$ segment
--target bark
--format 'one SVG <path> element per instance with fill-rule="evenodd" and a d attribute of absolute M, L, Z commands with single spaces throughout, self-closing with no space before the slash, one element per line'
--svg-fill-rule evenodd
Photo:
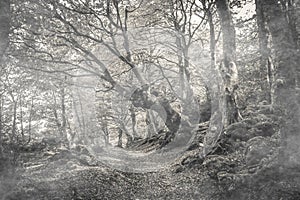
<path fill-rule="evenodd" d="M 269 47 L 268 40 L 269 42 L 268 30 L 266 26 L 266 22 L 265 15 L 263 11 L 262 2 L 264 1 L 260 0 L 255 0 L 256 8 L 257 24 L 258 28 L 259 46 L 260 56 L 261 54 L 260 63 L 260 72 L 261 84 L 262 96 L 261 101 L 266 101 L 270 104 L 272 104 L 272 86 L 274 77 L 273 76 L 274 71 L 271 58 L 270 55 L 271 51 Z"/>
<path fill-rule="evenodd" d="M 184 75 L 184 67 L 183 63 L 182 46 L 180 36 L 177 36 L 176 38 L 177 54 L 178 59 L 179 73 L 179 79 L 180 89 L 179 94 L 180 98 L 184 99 L 184 93 L 185 89 L 184 91 L 185 86 Z M 179 34 L 178 32 L 177 34 Z"/>
<path fill-rule="evenodd" d="M 268 26 L 271 34 L 275 57 L 276 68 L 275 79 L 275 103 L 282 108 L 285 121 L 280 131 L 281 135 L 281 145 L 280 160 L 281 164 L 291 166 L 294 164 L 298 165 L 300 162 L 300 152 L 299 145 L 300 137 L 299 133 L 300 127 L 299 128 L 300 120 L 300 110 L 296 92 L 296 82 L 297 76 L 296 71 L 299 66 L 299 49 L 295 48 L 295 42 L 290 28 L 281 6 L 278 1 L 272 0 L 267 0 L 263 2 L 263 9 L 267 16 Z"/>
<path fill-rule="evenodd" d="M 178 131 L 180 125 L 181 119 L 180 115 L 172 108 L 168 100 L 164 98 L 158 99 L 154 97 L 150 96 L 151 95 L 147 92 L 148 88 L 141 88 L 143 89 L 138 89 L 132 94 L 131 99 L 132 102 L 135 107 L 140 107 L 146 109 L 150 109 L 157 112 L 160 116 L 160 117 L 164 118 L 161 108 L 163 108 L 165 112 L 166 116 L 165 124 L 169 130 L 170 132 L 174 133 Z"/>
<path fill-rule="evenodd" d="M 228 0 L 218 0 L 220 1 L 216 1 L 217 10 L 220 18 L 221 20 L 221 26 L 223 34 L 223 46 L 224 62 L 225 66 L 228 66 L 230 62 L 235 62 L 236 58 L 236 50 L 235 31 L 230 11 Z"/>
<path fill-rule="evenodd" d="M 226 104 L 227 110 L 227 115 L 225 125 L 226 126 L 239 120 L 239 111 L 237 105 L 237 97 L 236 93 L 238 77 L 237 78 L 236 57 L 236 49 L 235 30 L 232 19 L 230 11 L 229 4 L 228 0 L 217 0 L 216 3 L 218 13 L 221 20 L 221 24 L 223 39 L 223 57 L 224 57 L 221 69 L 225 85 Z"/>
<path fill-rule="evenodd" d="M 66 127 L 67 123 L 66 114 L 65 97 L 66 96 L 65 94 L 65 90 L 64 86 L 62 86 L 61 91 L 61 109 L 62 113 L 61 118 L 62 118 L 61 129 L 62 131 L 61 132 L 63 137 L 67 136 L 66 135 L 65 132 L 66 134 Z"/>
<path fill-rule="evenodd" d="M 133 106 L 131 106 L 130 109 L 129 108 L 131 118 L 132 124 L 133 138 L 136 138 L 137 137 L 136 126 L 136 116 L 135 111 Z"/>
<path fill-rule="evenodd" d="M 109 136 L 108 125 L 107 120 L 108 120 L 106 116 L 103 116 L 101 119 L 101 129 L 103 134 L 104 140 L 106 145 L 109 144 Z"/>
<path fill-rule="evenodd" d="M 117 146 L 120 147 L 122 147 L 122 134 L 123 132 L 121 128 L 119 128 L 118 131 L 118 142 Z"/>
<path fill-rule="evenodd" d="M 212 15 L 211 8 L 209 5 L 208 7 L 204 6 L 207 13 L 208 20 L 210 28 L 210 42 L 211 64 L 211 73 L 215 76 L 210 82 L 210 88 L 207 89 L 208 97 L 207 101 L 211 104 L 209 106 L 210 112 L 209 127 L 203 141 L 204 146 L 200 156 L 202 158 L 209 154 L 214 149 L 217 144 L 222 133 L 223 127 L 227 122 L 223 119 L 227 117 L 226 116 L 224 111 L 226 111 L 226 102 L 225 102 L 223 82 L 219 69 L 217 69 L 216 65 L 215 52 L 216 46 L 215 29 L 213 21 L 213 17 Z M 202 5 L 205 5 L 205 1 L 203 1 Z"/>
<path fill-rule="evenodd" d="M 109 134 L 108 130 L 107 125 L 105 127 L 105 124 L 102 128 L 102 132 L 103 130 L 105 144 L 108 144 L 109 142 Z"/>
<path fill-rule="evenodd" d="M 203 5 L 207 14 L 208 21 L 210 29 L 210 48 L 211 70 L 216 71 L 217 71 L 216 66 L 216 57 L 215 53 L 216 49 L 216 42 L 215 31 L 215 27 L 213 21 L 213 17 L 210 4 L 207 9 L 206 5 L 204 0 Z M 215 104 L 217 104 L 213 106 L 219 106 L 218 103 L 216 103 L 216 99 L 215 91 L 211 91 L 211 88 L 207 87 L 206 86 L 206 90 L 207 100 L 206 105 L 210 106 L 209 107 L 210 113 L 209 119 L 211 117 L 212 99 L 213 99 Z M 203 122 L 206 120 L 204 116 L 203 118 L 205 119 L 201 121 Z"/>
<path fill-rule="evenodd" d="M 0 3 L 0 64 L 2 60 L 2 58 L 7 47 L 9 42 L 8 35 L 9 37 L 10 27 L 10 1 L 8 0 L 1 0 Z"/>
<path fill-rule="evenodd" d="M 20 95 L 19 103 L 20 109 L 20 120 L 21 130 L 22 140 L 26 139 L 25 138 L 24 132 L 23 117 L 23 108 L 22 110 L 23 104 L 22 99 L 22 95 Z"/>
<path fill-rule="evenodd" d="M 2 143 L 3 137 L 2 133 L 3 135 L 3 126 L 2 122 L 3 108 L 3 98 L 1 94 L 0 96 L 0 157 L 2 156 L 3 152 L 3 145 Z"/>
<path fill-rule="evenodd" d="M 53 109 L 53 113 L 57 128 L 60 134 L 61 136 L 62 134 L 61 124 L 60 121 L 58 117 L 57 106 L 57 101 L 54 91 L 52 91 L 53 101 L 54 99 L 54 105 L 52 109 Z"/>
<path fill-rule="evenodd" d="M 83 107 L 82 100 L 80 94 L 78 89 L 77 94 L 78 100 L 80 108 L 81 120 L 79 116 L 79 118 L 81 122 L 81 133 L 83 134 L 82 136 L 84 143 L 86 140 L 86 136 L 87 136 L 86 132 L 87 128 L 85 118 Z"/>
<path fill-rule="evenodd" d="M 297 43 L 299 49 L 300 46 L 300 33 L 299 35 L 300 31 L 300 8 L 299 10 L 300 6 L 300 0 L 295 0 L 294 7 L 294 13 L 293 13 L 295 17 L 295 26 L 296 26 L 295 30 L 297 33 Z M 298 75 L 299 77 L 299 74 Z M 299 85 L 299 82 L 298 83 Z"/>
<path fill-rule="evenodd" d="M 293 36 L 295 41 L 296 47 L 298 50 L 300 47 L 300 12 L 300 0 L 294 0 L 292 6 L 291 10 L 291 14 L 293 21 Z M 297 74 L 297 87 L 299 91 L 300 85 L 300 67 L 298 66 L 297 70 L 296 68 Z M 300 63 L 300 61 L 298 57 L 297 63 Z"/>
<path fill-rule="evenodd" d="M 215 69 L 216 60 L 215 57 L 216 40 L 215 35 L 215 29 L 213 21 L 213 17 L 212 15 L 211 8 L 206 8 L 206 10 L 205 10 L 207 14 L 208 21 L 210 29 L 210 50 L 211 64 L 211 68 L 214 69 Z M 204 4 L 202 5 L 205 5 L 205 1 Z"/>
<path fill-rule="evenodd" d="M 146 116 L 147 132 L 147 138 L 149 138 L 154 135 L 158 133 L 157 126 L 156 128 L 156 123 L 152 112 L 154 111 L 148 110 L 147 109 Z"/>
<path fill-rule="evenodd" d="M 123 134 L 125 134 L 127 139 L 126 147 L 132 143 L 133 139 L 132 135 L 129 133 L 126 127 L 126 126 L 123 121 L 120 121 L 119 124 L 120 128 L 119 126 L 119 137 L 120 135 L 121 134 L 121 138 Z M 121 145 L 120 147 L 122 147 Z M 121 130 L 121 133 L 120 132 Z M 122 144 L 122 141 L 121 142 Z"/>
<path fill-rule="evenodd" d="M 4 53 L 6 50 L 9 42 L 10 22 L 10 1 L 8 0 L 1 0 L 0 3 L 0 67 L 2 67 L 2 61 Z M 4 133 L 2 129 L 3 129 L 2 122 L 2 110 L 3 106 L 2 99 L 2 94 L 0 97 L 1 98 L 0 101 L 0 157 L 2 154 L 2 134 Z"/>
<path fill-rule="evenodd" d="M 283 12 L 286 19 L 287 20 L 285 20 L 288 25 L 290 33 L 290 38 L 291 36 L 293 40 L 293 44 L 295 49 L 299 49 L 300 47 L 300 16 L 300 11 L 299 9 L 300 5 L 300 1 L 298 0 L 281 0 L 280 3 L 281 9 L 282 7 L 282 12 Z M 296 80 L 296 84 L 299 89 L 300 81 L 300 68 L 299 66 L 296 70 L 297 75 Z M 295 60 L 295 62 L 299 63 L 300 61 L 298 56 Z"/>
<path fill-rule="evenodd" d="M 153 134 L 153 132 L 151 126 L 151 121 L 148 109 L 146 112 L 146 117 L 145 121 L 147 129 L 147 138 L 151 137 Z"/>
<path fill-rule="evenodd" d="M 73 107 L 75 114 L 76 118 L 75 122 L 76 120 L 76 124 L 77 122 L 78 124 L 79 131 L 83 132 L 82 124 L 81 121 L 78 109 L 76 105 L 76 101 L 73 96 Z"/>
<path fill-rule="evenodd" d="M 31 124 L 32 122 L 32 118 L 34 105 L 33 103 L 34 101 L 32 100 L 34 100 L 32 96 L 31 100 L 31 104 L 29 113 L 29 117 L 28 122 L 29 120 L 28 124 L 29 122 L 28 129 L 28 138 L 27 143 L 30 143 L 31 139 L 31 128 L 32 124 Z"/>
<path fill-rule="evenodd" d="M 17 99 L 16 101 L 13 97 L 13 106 L 14 104 L 13 111 L 13 116 L 12 129 L 11 142 L 13 142 L 13 141 L 16 137 L 16 133 L 17 129 L 16 128 L 17 112 Z"/>

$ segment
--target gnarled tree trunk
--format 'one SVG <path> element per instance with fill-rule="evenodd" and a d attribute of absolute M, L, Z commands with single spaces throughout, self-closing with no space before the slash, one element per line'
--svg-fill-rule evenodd
<path fill-rule="evenodd" d="M 131 99 L 132 104 L 136 107 L 140 107 L 146 109 L 150 109 L 156 112 L 163 118 L 165 117 L 165 124 L 171 133 L 176 133 L 178 130 L 181 122 L 181 118 L 179 114 L 171 107 L 170 103 L 167 99 L 161 98 L 161 99 L 153 97 L 147 92 L 148 88 L 141 88 L 143 89 L 138 89 L 132 94 Z"/>
<path fill-rule="evenodd" d="M 238 78 L 238 74 L 236 64 L 236 50 L 235 29 L 233 23 L 228 0 L 217 0 L 216 3 L 218 13 L 221 21 L 221 25 L 223 38 L 223 62 L 221 65 L 221 71 L 224 82 L 226 101 L 226 105 L 227 109 L 225 127 L 232 123 L 238 121 L 239 115 L 239 111 L 237 105 L 237 97 L 236 93 Z"/>

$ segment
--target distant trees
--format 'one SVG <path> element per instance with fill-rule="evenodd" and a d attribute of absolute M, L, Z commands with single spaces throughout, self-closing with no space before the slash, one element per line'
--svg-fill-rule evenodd
<path fill-rule="evenodd" d="M 159 82 L 165 82 L 167 93 L 172 93 L 177 99 L 181 98 L 179 93 L 186 92 L 185 99 L 191 101 L 192 90 L 189 84 L 189 67 L 188 48 L 193 41 L 193 37 L 199 28 L 199 25 L 193 22 L 195 2 L 178 2 L 170 15 L 166 20 L 171 22 L 171 30 L 160 26 L 153 34 L 148 27 L 140 27 L 134 20 L 145 13 L 138 13 L 141 6 L 145 5 L 142 1 L 135 5 L 131 2 L 115 1 L 108 0 L 101 3 L 90 1 L 83 2 L 73 1 L 56 2 L 52 1 L 29 1 L 24 1 L 23 6 L 17 5 L 20 16 L 24 16 L 24 19 L 16 19 L 16 34 L 20 36 L 15 38 L 16 56 L 20 57 L 25 52 L 29 55 L 26 60 L 30 62 L 37 60 L 53 65 L 45 70 L 38 66 L 35 70 L 47 71 L 51 73 L 62 73 L 74 78 L 80 74 L 98 77 L 103 82 L 103 90 L 109 92 L 115 92 L 131 101 L 132 105 L 143 109 L 155 111 L 165 122 L 166 127 L 172 132 L 176 132 L 180 126 L 181 120 L 180 111 L 173 109 L 171 96 L 162 96 L 163 92 L 158 91 L 154 76 L 149 79 L 147 74 L 153 73 L 157 75 Z M 129 70 L 133 76 L 132 88 L 128 88 L 127 83 L 120 78 L 123 74 L 128 74 Z M 168 38 L 168 43 L 159 42 L 152 44 L 154 37 L 158 38 L 161 30 L 167 38 L 169 34 L 172 39 Z M 176 73 L 185 79 L 180 80 L 181 88 L 177 88 L 175 79 Z M 170 43 L 176 35 L 177 46 Z M 173 50 L 176 54 L 168 54 L 166 49 Z M 143 38 L 143 34 L 151 39 L 147 41 Z M 175 55 L 181 60 L 178 66 Z M 167 6 L 173 6 L 172 2 L 167 2 Z M 173 68 L 179 69 L 175 74 Z M 135 43 L 142 43 L 138 47 Z M 167 55 L 172 55 L 170 60 Z M 135 113 L 132 109 L 131 116 Z M 160 55 L 162 50 L 164 55 Z M 139 86 L 134 89 L 134 85 Z"/>
<path fill-rule="evenodd" d="M 205 145 L 213 147 L 218 140 L 223 128 L 241 119 L 239 111 L 248 106 L 240 107 L 238 96 L 247 103 L 249 96 L 261 95 L 254 102 L 263 102 L 274 103 L 287 107 L 287 112 L 292 112 L 292 107 L 297 107 L 297 89 L 299 85 L 299 57 L 297 53 L 299 49 L 299 29 L 296 5 L 299 1 L 266 1 L 256 0 L 256 26 L 247 26 L 237 20 L 233 11 L 237 5 L 242 7 L 242 1 L 230 1 L 226 0 L 214 1 L 167 0 L 161 1 L 117 1 L 113 0 L 99 1 L 66 1 L 27 0 L 17 1 L 11 0 L 11 41 L 9 51 L 11 66 L 1 71 L 10 78 L 0 77 L 4 87 L 1 88 L 0 131 L 4 132 L 4 127 L 10 124 L 11 135 L 15 135 L 18 131 L 27 138 L 26 130 L 33 131 L 38 117 L 47 116 L 50 126 L 65 137 L 71 132 L 81 132 L 80 140 L 86 140 L 90 137 L 85 133 L 102 135 L 107 143 L 113 135 L 119 139 L 119 146 L 123 146 L 122 141 L 130 142 L 140 137 L 150 137 L 164 129 L 175 134 L 185 124 L 191 130 L 193 125 L 197 124 L 199 120 L 196 96 L 200 99 L 204 99 L 207 91 L 209 96 L 207 100 L 211 105 L 211 126 L 205 140 Z M 0 15 L 4 18 L 1 32 L 1 53 L 7 45 L 8 31 L 8 15 Z M 250 80 L 246 83 L 238 82 L 241 78 L 237 72 L 246 72 L 252 77 L 254 72 L 260 76 L 256 81 Z M 250 55 L 237 47 L 250 46 L 254 53 Z M 96 113 L 101 131 L 89 124 L 96 122 Z M 244 87 L 260 87 L 253 94 Z M 241 25 L 249 36 L 244 40 L 241 29 Z M 95 112 L 92 105 L 101 104 Z M 297 119 L 296 114 L 292 113 L 290 118 Z M 254 17 L 247 20 L 255 24 Z M 91 116 L 82 114 L 91 111 Z M 12 83 L 18 77 L 22 80 Z M 288 94 L 290 101 L 284 99 Z"/>
<path fill-rule="evenodd" d="M 210 25 L 214 24 L 212 9 L 213 3 L 204 1 L 163 1 L 163 10 L 156 6 L 155 2 L 146 2 L 116 1 L 108 0 L 100 3 L 92 1 L 66 1 L 60 2 L 39 0 L 39 1 L 24 0 L 21 4 L 14 4 L 14 8 L 17 14 L 14 19 L 14 31 L 15 37 L 13 42 L 14 56 L 28 63 L 42 62 L 47 64 L 47 68 L 37 65 L 33 65 L 35 70 L 56 74 L 63 74 L 70 77 L 91 76 L 99 78 L 103 84 L 99 90 L 106 92 L 113 92 L 116 98 L 125 97 L 134 107 L 146 110 L 147 122 L 153 124 L 153 111 L 158 114 L 168 130 L 175 133 L 180 127 L 182 121 L 191 121 L 195 124 L 199 118 L 195 99 L 192 85 L 196 82 L 195 74 L 191 78 L 191 71 L 195 72 L 204 63 L 199 63 L 200 66 L 193 66 L 190 56 L 196 57 L 197 52 L 189 52 L 193 45 L 198 44 L 198 51 L 206 45 L 206 34 L 200 35 L 201 28 L 205 29 L 206 16 L 209 16 Z M 238 112 L 236 101 L 237 72 L 235 59 L 235 36 L 229 6 L 227 1 L 216 3 L 220 15 L 224 47 L 223 74 L 226 90 L 227 114 L 227 125 L 236 121 L 238 117 Z M 60 89 L 62 115 L 61 122 L 56 122 L 60 132 L 65 132 L 66 123 L 64 103 L 64 88 Z M 214 69 L 216 61 L 215 51 L 216 45 L 215 33 L 213 33 L 211 57 Z M 136 121 L 135 110 L 131 108 L 130 113 L 132 123 L 133 139 L 136 134 L 135 125 Z M 145 7 L 151 8 L 155 16 L 148 12 Z M 133 77 L 132 82 L 124 81 L 129 76 Z M 53 111 L 55 118 L 59 119 L 55 109 Z M 180 103 L 179 109 L 173 105 Z M 146 23 L 141 21 L 141 17 L 145 18 Z M 186 115 L 186 119 L 182 120 L 182 115 Z M 121 129 L 126 133 L 125 129 L 119 124 Z M 217 72 L 219 68 L 211 70 Z M 153 131 L 158 128 L 152 126 Z"/>

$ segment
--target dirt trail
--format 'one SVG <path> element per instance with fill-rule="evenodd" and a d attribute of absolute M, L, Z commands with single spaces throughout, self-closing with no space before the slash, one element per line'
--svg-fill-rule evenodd
<path fill-rule="evenodd" d="M 87 148 L 94 157 L 99 161 L 111 168 L 116 169 L 123 171 L 130 172 L 142 173 L 147 172 L 153 172 L 168 168 L 169 166 L 175 159 L 180 157 L 186 150 L 190 144 L 193 139 L 193 135 L 189 134 L 188 135 L 178 134 L 171 143 L 160 149 L 153 152 L 148 152 L 146 153 L 138 151 L 132 151 L 117 147 L 109 146 L 99 148 L 99 146 L 91 146 Z"/>

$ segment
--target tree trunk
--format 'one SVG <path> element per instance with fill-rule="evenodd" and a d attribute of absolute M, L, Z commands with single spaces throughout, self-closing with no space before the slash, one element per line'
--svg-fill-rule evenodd
<path fill-rule="evenodd" d="M 3 136 L 2 134 L 4 133 L 3 130 L 2 118 L 3 112 L 3 98 L 1 93 L 0 96 L 0 157 L 2 157 L 3 153 L 3 144 L 2 139 L 3 141 Z"/>
<path fill-rule="evenodd" d="M 66 114 L 65 97 L 66 96 L 65 91 L 64 85 L 60 86 L 63 88 L 59 89 L 62 91 L 60 91 L 61 95 L 60 93 L 61 97 L 61 109 L 62 113 L 61 115 L 62 121 L 61 128 L 62 138 L 66 137 L 66 127 L 67 123 Z"/>
<path fill-rule="evenodd" d="M 266 101 L 270 104 L 272 104 L 272 86 L 274 77 L 273 76 L 274 71 L 270 55 L 271 51 L 269 47 L 268 46 L 269 41 L 268 32 L 266 25 L 266 21 L 265 16 L 262 5 L 263 0 L 257 0 L 255 1 L 256 5 L 256 13 L 258 30 L 259 42 L 259 49 L 261 57 L 260 60 L 260 69 L 259 67 L 260 73 L 261 84 L 262 96 L 261 101 Z"/>
<path fill-rule="evenodd" d="M 2 58 L 7 47 L 9 42 L 8 38 L 10 30 L 10 1 L 8 0 L 1 0 L 0 3 L 0 62 L 1 64 Z"/>
<path fill-rule="evenodd" d="M 235 31 L 230 11 L 229 4 L 228 0 L 217 0 L 216 3 L 218 13 L 221 20 L 221 24 L 223 39 L 223 57 L 224 57 L 222 65 L 221 70 L 225 85 L 226 105 L 227 109 L 227 113 L 225 125 L 226 126 L 237 121 L 239 117 L 239 111 L 237 105 L 237 97 L 236 93 L 238 77 L 236 65 L 236 50 Z"/>
<path fill-rule="evenodd" d="M 131 105 L 129 110 L 130 112 L 131 120 L 132 124 L 133 138 L 136 138 L 137 137 L 136 126 L 136 116 L 135 111 L 133 106 Z"/>
<path fill-rule="evenodd" d="M 20 95 L 19 103 L 20 109 L 20 124 L 22 140 L 24 141 L 25 139 L 24 131 L 23 116 L 23 108 L 22 95 Z"/>
<path fill-rule="evenodd" d="M 204 1 L 203 6 L 205 6 L 205 10 L 207 14 L 208 21 L 210 29 L 210 50 L 211 64 L 211 68 L 214 69 L 215 69 L 216 61 L 215 54 L 216 44 L 215 31 L 215 27 L 213 21 L 213 16 L 211 11 L 211 7 L 209 5 L 209 9 L 208 7 L 207 9 Z"/>
<path fill-rule="evenodd" d="M 118 131 L 118 142 L 117 146 L 121 148 L 122 148 L 122 134 L 123 132 L 121 128 L 119 128 Z"/>
<path fill-rule="evenodd" d="M 209 108 L 210 110 L 209 127 L 203 141 L 204 146 L 202 151 L 200 155 L 202 158 L 209 154 L 216 146 L 223 131 L 224 125 L 225 127 L 227 122 L 226 119 L 228 118 L 227 114 L 228 112 L 226 108 L 228 106 L 225 98 L 223 82 L 219 69 L 217 69 L 216 65 L 215 52 L 216 44 L 215 31 L 211 9 L 209 6 L 206 10 L 208 18 L 210 29 L 210 38 L 211 68 L 210 70 L 214 77 L 210 82 L 210 86 L 207 90 L 208 96 L 207 103 L 210 103 Z"/>
<path fill-rule="evenodd" d="M 11 142 L 13 142 L 16 137 L 17 129 L 16 125 L 17 123 L 16 124 L 17 116 L 17 101 L 19 100 L 15 100 L 13 97 L 13 95 L 11 95 L 13 100 L 13 107 L 14 105 L 13 110 L 13 116 L 12 129 Z"/>
<path fill-rule="evenodd" d="M 60 121 L 58 117 L 57 106 L 57 100 L 55 94 L 54 90 L 53 92 L 52 90 L 53 101 L 54 99 L 54 105 L 52 109 L 53 109 L 53 113 L 55 121 L 57 128 L 57 130 L 59 131 L 60 137 L 62 134 L 61 124 Z"/>
<path fill-rule="evenodd" d="M 1 0 L 0 3 L 0 66 L 1 68 L 3 64 L 2 61 L 4 53 L 8 45 L 9 41 L 10 23 L 10 1 L 8 0 Z M 0 158 L 2 155 L 2 134 L 4 133 L 2 129 L 3 129 L 2 122 L 2 113 L 3 103 L 2 94 L 0 97 L 1 98 L 0 101 Z"/>
<path fill-rule="evenodd" d="M 147 138 L 149 138 L 158 133 L 158 132 L 155 121 L 153 120 L 155 120 L 153 116 L 153 113 L 152 112 L 154 111 L 148 110 L 146 112 L 146 116 L 147 132 Z"/>
<path fill-rule="evenodd" d="M 31 142 L 31 138 L 32 132 L 31 134 L 32 119 L 34 104 L 34 100 L 32 96 L 31 100 L 31 104 L 29 114 L 28 124 L 29 122 L 28 129 L 28 138 L 27 143 L 30 143 Z"/>
<path fill-rule="evenodd" d="M 126 135 L 127 140 L 126 147 L 127 147 L 132 143 L 133 139 L 132 135 L 129 133 L 126 127 L 126 126 L 122 120 L 120 121 L 119 122 L 119 127 L 120 125 L 119 130 L 119 134 L 121 134 L 121 138 L 124 132 L 125 136 Z M 121 130 L 122 133 L 120 133 L 120 130 Z M 120 147 L 122 147 L 121 145 Z"/>
<path fill-rule="evenodd" d="M 104 139 L 105 145 L 109 144 L 109 134 L 108 127 L 107 118 L 105 115 L 102 120 L 104 121 L 101 123 L 101 131 L 102 129 Z"/>
<path fill-rule="evenodd" d="M 293 37 L 295 41 L 296 48 L 300 48 L 300 12 L 300 0 L 294 0 L 292 5 L 291 6 L 290 13 L 292 20 L 292 25 Z M 297 70 L 296 68 L 297 74 L 297 80 L 296 85 L 298 89 L 298 95 L 300 95 L 299 91 L 300 89 L 300 67 L 298 66 Z M 300 63 L 300 61 L 298 57 L 297 63 Z"/>
<path fill-rule="evenodd" d="M 184 97 L 184 91 L 185 85 L 184 76 L 184 72 L 183 55 L 182 44 L 181 39 L 181 35 L 178 35 L 176 38 L 177 55 L 178 60 L 179 72 L 179 81 L 180 87 L 179 92 L 179 96 L 182 100 Z M 176 30 L 178 33 L 175 34 L 180 34 L 180 32 L 179 30 Z"/>
<path fill-rule="evenodd" d="M 297 76 L 296 71 L 299 66 L 299 49 L 295 48 L 295 42 L 290 28 L 281 6 L 278 1 L 272 0 L 265 0 L 263 3 L 263 7 L 267 17 L 268 26 L 271 34 L 275 57 L 276 68 L 275 79 L 275 104 L 281 107 L 285 121 L 280 131 L 282 140 L 281 144 L 280 161 L 282 165 L 297 166 L 300 162 L 300 151 L 299 147 L 300 137 L 299 133 L 300 127 L 300 110 L 296 92 L 296 82 Z"/>
<path fill-rule="evenodd" d="M 174 133 L 178 131 L 180 125 L 181 119 L 180 115 L 172 108 L 168 100 L 164 98 L 159 99 L 153 98 L 151 96 L 148 92 L 148 88 L 144 88 L 140 89 L 136 89 L 134 93 L 132 94 L 131 98 L 132 104 L 136 107 L 141 107 L 145 109 L 150 109 L 157 112 L 160 116 L 160 117 L 164 118 L 164 114 L 166 115 L 165 124 L 169 130 L 170 132 Z M 163 109 L 164 112 L 162 112 L 162 107 Z"/>
<path fill-rule="evenodd" d="M 210 67 L 212 71 L 217 71 L 216 66 L 216 57 L 215 53 L 216 49 L 216 42 L 215 31 L 215 27 L 213 21 L 213 17 L 211 9 L 212 9 L 210 4 L 207 8 L 205 2 L 206 1 L 203 1 L 203 5 L 207 14 L 208 21 L 210 29 L 210 57 L 211 65 Z M 212 91 L 210 87 L 206 87 L 206 92 L 207 98 L 206 105 L 209 106 L 210 115 L 209 118 L 211 117 L 212 100 L 213 98 L 214 102 L 219 102 L 214 98 L 216 98 L 215 91 Z M 205 120 L 205 116 L 203 121 L 202 119 L 202 122 L 206 121 Z M 214 106 L 218 106 L 220 105 L 216 105 Z"/>

